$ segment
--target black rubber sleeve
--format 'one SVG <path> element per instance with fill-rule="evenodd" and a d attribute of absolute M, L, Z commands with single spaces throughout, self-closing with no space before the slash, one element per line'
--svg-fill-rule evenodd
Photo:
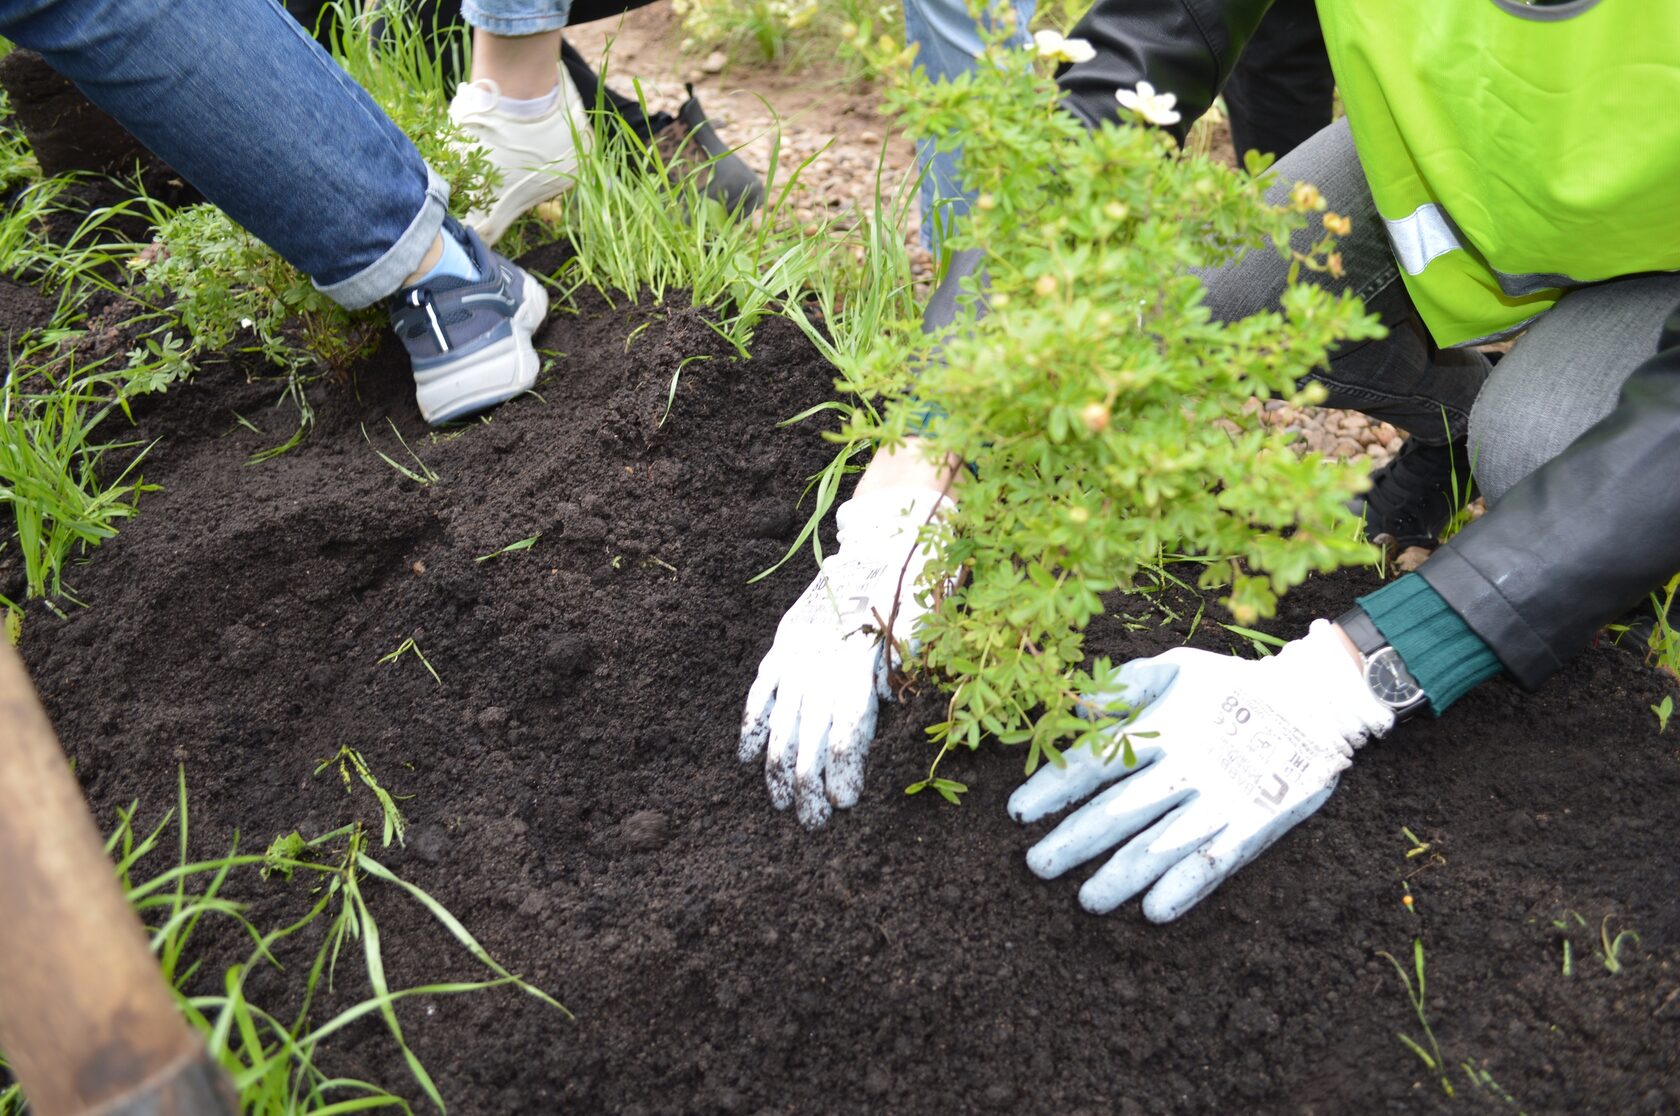
<path fill-rule="evenodd" d="M 1531 690 L 1588 645 L 1594 634 L 1680 570 L 1680 309 L 1667 320 L 1657 354 L 1627 379 L 1615 409 L 1558 455 L 1512 488 L 1489 513 L 1464 529 L 1417 570 L 1493 651 L 1509 673 Z"/>
<path fill-rule="evenodd" d="M 1057 74 L 1066 107 L 1092 127 L 1117 119 L 1121 110 L 1115 91 L 1135 88 L 1140 81 L 1148 81 L 1159 92 L 1170 92 L 1177 96 L 1181 120 L 1170 129 L 1181 141 L 1195 120 L 1208 110 L 1230 76 L 1244 44 L 1250 37 L 1273 0 L 1098 0 L 1069 35 L 1089 41 L 1097 53 L 1090 61 L 1066 66 Z"/>

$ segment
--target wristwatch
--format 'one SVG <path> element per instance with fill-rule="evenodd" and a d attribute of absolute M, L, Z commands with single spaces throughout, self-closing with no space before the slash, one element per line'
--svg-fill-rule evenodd
<path fill-rule="evenodd" d="M 1389 643 L 1362 608 L 1355 607 L 1338 618 L 1336 622 L 1359 650 L 1365 681 L 1373 696 L 1392 711 L 1397 721 L 1404 720 L 1422 710 L 1427 703 L 1426 695 L 1397 652 Z"/>

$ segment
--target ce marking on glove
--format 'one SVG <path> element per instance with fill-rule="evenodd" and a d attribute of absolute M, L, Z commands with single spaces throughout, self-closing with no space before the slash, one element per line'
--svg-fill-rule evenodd
<path fill-rule="evenodd" d="M 1255 734 L 1248 743 L 1245 755 L 1227 754 L 1225 766 L 1231 775 L 1252 780 L 1257 773 L 1252 759 L 1269 756 L 1273 749 L 1273 742 L 1263 734 Z M 1225 726 L 1224 735 L 1235 737 L 1252 718 L 1252 713 L 1236 693 L 1226 695 L 1213 719 L 1214 726 Z M 1266 773 L 1275 788 L 1269 789 L 1262 784 L 1252 802 L 1269 813 L 1275 814 L 1289 793 L 1290 783 L 1274 771 Z"/>

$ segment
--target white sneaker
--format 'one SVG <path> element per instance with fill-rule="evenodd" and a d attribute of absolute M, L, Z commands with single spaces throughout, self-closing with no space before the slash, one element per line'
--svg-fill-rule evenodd
<path fill-rule="evenodd" d="M 451 119 L 469 139 L 481 145 L 502 176 L 488 209 L 474 209 L 464 220 L 492 246 L 521 214 L 571 188 L 580 151 L 587 151 L 593 142 L 590 121 L 577 89 L 563 67 L 557 66 L 559 96 L 553 109 L 538 118 L 516 118 L 498 111 L 500 87 L 489 78 L 460 85 L 448 111 Z"/>

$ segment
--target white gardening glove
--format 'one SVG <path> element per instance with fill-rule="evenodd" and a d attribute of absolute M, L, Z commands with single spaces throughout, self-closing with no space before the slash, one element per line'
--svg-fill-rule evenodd
<path fill-rule="evenodd" d="M 765 756 L 765 773 L 772 803 L 780 810 L 796 803 L 798 819 L 809 829 L 825 825 L 833 807 L 850 808 L 861 794 L 866 753 L 875 731 L 879 698 L 892 698 L 887 682 L 889 662 L 879 629 L 889 616 L 902 579 L 903 592 L 893 624 L 893 642 L 910 642 L 926 608 L 916 600 L 917 583 L 931 552 L 916 546 L 917 534 L 937 508 L 955 506 L 938 491 L 917 488 L 881 490 L 847 501 L 837 511 L 838 550 L 823 561 L 819 575 L 783 617 L 747 698 L 738 750 L 743 763 Z"/>
<path fill-rule="evenodd" d="M 1288 643 L 1276 656 L 1247 660 L 1184 648 L 1125 664 L 1118 675 L 1122 688 L 1103 703 L 1143 709 L 1123 730 L 1131 736 L 1138 764 L 1129 770 L 1118 756 L 1106 762 L 1086 747 L 1066 753 L 1066 766 L 1042 768 L 1010 796 L 1009 813 L 1019 822 L 1033 822 L 1116 782 L 1062 822 L 1027 853 L 1028 866 L 1041 878 L 1053 878 L 1131 839 L 1079 889 L 1080 904 L 1093 913 L 1106 913 L 1151 886 L 1142 911 L 1153 922 L 1173 921 L 1326 801 L 1358 746 L 1390 731 L 1394 714 L 1371 694 L 1360 669 L 1331 623 L 1318 619 L 1305 637 Z"/>

